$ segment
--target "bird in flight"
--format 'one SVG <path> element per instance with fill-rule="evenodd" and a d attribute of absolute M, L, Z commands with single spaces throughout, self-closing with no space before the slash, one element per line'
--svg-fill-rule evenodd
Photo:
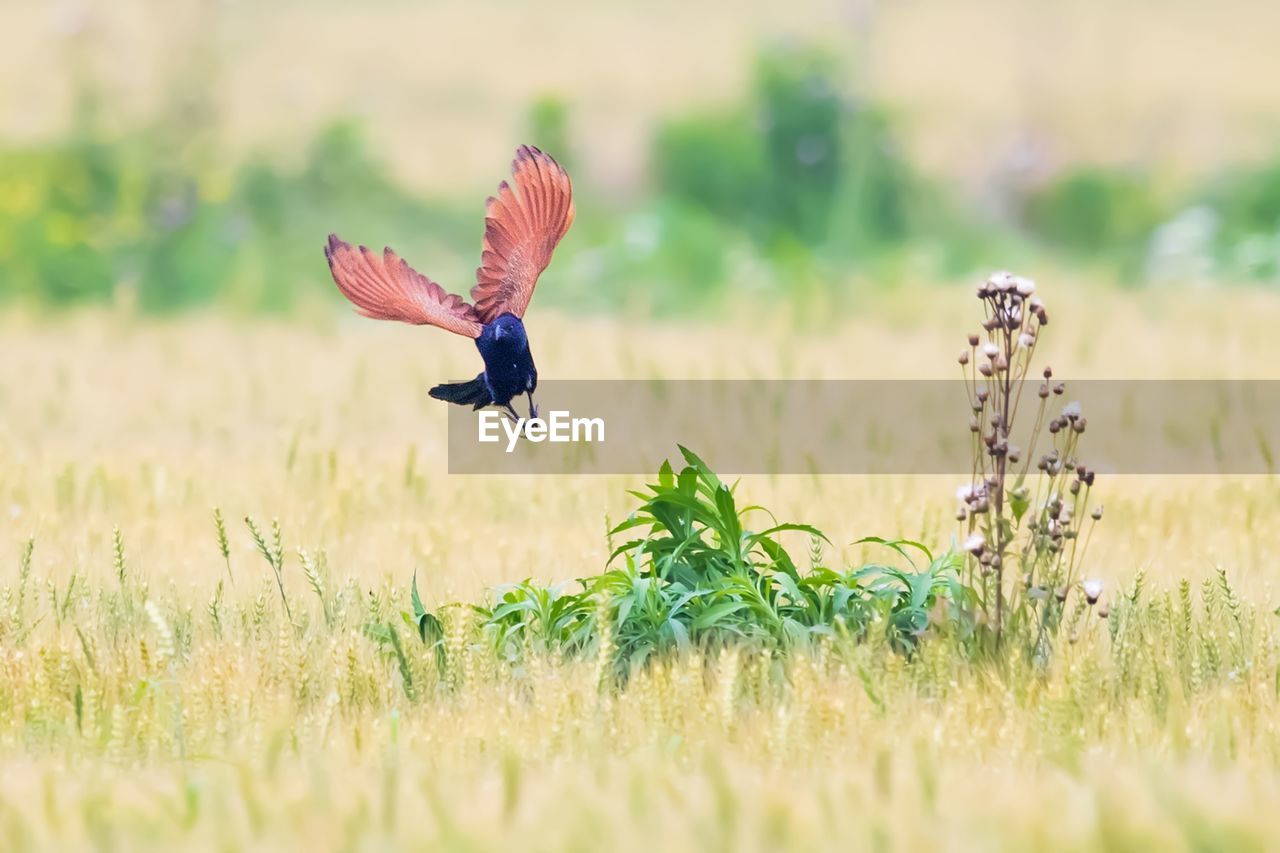
<path fill-rule="evenodd" d="M 479 409 L 494 404 L 519 421 L 511 400 L 527 394 L 531 418 L 538 416 L 533 397 L 537 384 L 537 373 L 522 320 L 541 272 L 548 266 L 554 249 L 574 221 L 571 181 L 563 168 L 551 157 L 533 146 L 520 146 L 512 165 L 512 182 L 502 181 L 496 196 L 488 198 L 481 261 L 471 293 L 472 305 L 412 268 L 388 246 L 380 255 L 363 246 L 353 247 L 332 234 L 324 251 L 337 287 L 364 317 L 423 325 L 431 325 L 474 339 L 485 368 L 474 380 L 436 385 L 428 393 L 434 398 Z"/>

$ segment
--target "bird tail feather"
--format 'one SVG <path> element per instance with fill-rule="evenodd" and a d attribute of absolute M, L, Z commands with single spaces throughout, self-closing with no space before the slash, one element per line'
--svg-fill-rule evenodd
<path fill-rule="evenodd" d="M 460 405 L 468 405 L 478 410 L 492 403 L 492 398 L 484 379 L 484 374 L 482 373 L 472 380 L 463 382 L 441 384 L 433 387 L 429 390 L 429 395 L 433 398 Z"/>

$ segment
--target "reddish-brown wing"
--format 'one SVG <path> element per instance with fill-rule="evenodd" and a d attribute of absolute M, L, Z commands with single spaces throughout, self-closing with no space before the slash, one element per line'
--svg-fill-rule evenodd
<path fill-rule="evenodd" d="M 482 324 L 474 308 L 457 295 L 449 293 L 438 284 L 416 271 L 388 247 L 380 256 L 363 246 L 355 248 L 331 234 L 325 251 L 335 283 L 341 291 L 363 315 L 376 319 L 392 320 L 419 325 L 433 325 L 470 338 L 477 338 L 481 334 Z"/>
<path fill-rule="evenodd" d="M 470 292 L 476 311 L 482 322 L 487 323 L 506 312 L 523 318 L 539 276 L 549 263 L 554 249 L 571 225 L 574 217 L 571 182 L 567 174 L 552 157 L 531 146 L 520 146 L 512 167 L 514 188 L 504 180 L 497 195 L 488 199 L 481 266 L 477 270 L 477 283 Z"/>

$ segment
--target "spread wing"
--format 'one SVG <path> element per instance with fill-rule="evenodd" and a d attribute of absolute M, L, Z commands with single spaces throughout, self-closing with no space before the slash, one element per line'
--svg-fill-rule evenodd
<path fill-rule="evenodd" d="M 325 251 L 334 280 L 340 290 L 357 308 L 362 315 L 376 319 L 392 320 L 418 325 L 433 325 L 474 339 L 481 334 L 482 324 L 474 308 L 457 295 L 447 292 L 438 284 L 416 271 L 388 247 L 380 256 L 363 246 L 355 248 L 341 240 L 335 235 L 330 235 Z"/>
<path fill-rule="evenodd" d="M 481 322 L 487 323 L 506 312 L 522 318 L 532 296 L 538 277 L 550 262 L 553 250 L 572 224 L 574 217 L 571 182 L 565 170 L 550 156 L 531 146 L 520 146 L 512 166 L 514 187 L 505 181 L 501 183 L 497 196 L 488 199 L 481 266 L 477 270 L 477 283 L 470 292 Z"/>

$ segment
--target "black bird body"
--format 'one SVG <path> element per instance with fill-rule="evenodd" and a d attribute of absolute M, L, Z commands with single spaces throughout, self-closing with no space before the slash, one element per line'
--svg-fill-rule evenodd
<path fill-rule="evenodd" d="M 429 393 L 434 398 L 479 409 L 489 405 L 495 405 L 511 410 L 511 400 L 522 395 L 529 395 L 531 400 L 537 386 L 537 372 L 523 322 L 511 313 L 504 313 L 485 326 L 475 342 L 485 365 L 485 370 L 474 379 L 466 382 L 442 384 L 432 388 Z M 536 416 L 536 407 L 531 404 L 531 415 Z"/>
<path fill-rule="evenodd" d="M 431 325 L 474 339 L 485 369 L 473 380 L 437 385 L 428 392 L 434 398 L 477 409 L 495 404 L 517 418 L 511 400 L 528 394 L 531 417 L 538 413 L 533 398 L 538 376 L 522 319 L 539 276 L 550 262 L 554 249 L 575 219 L 569 175 L 553 158 L 530 146 L 521 146 L 512 165 L 512 183 L 501 182 L 497 195 L 487 200 L 481 260 L 471 292 L 472 305 L 412 268 L 388 247 L 380 256 L 363 246 L 353 247 L 331 234 L 325 252 L 334 280 L 341 292 L 367 317 L 424 325 Z"/>

